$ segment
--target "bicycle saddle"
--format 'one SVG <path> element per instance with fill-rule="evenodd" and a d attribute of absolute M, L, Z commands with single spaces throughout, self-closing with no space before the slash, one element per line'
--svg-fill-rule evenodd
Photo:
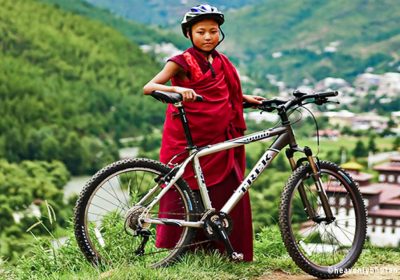
<path fill-rule="evenodd" d="M 177 93 L 169 92 L 157 91 L 153 91 L 151 94 L 152 97 L 164 103 L 173 103 L 171 104 L 177 103 L 182 101 L 182 95 L 181 95 Z M 197 94 L 196 101 L 203 101 L 203 97 Z"/>

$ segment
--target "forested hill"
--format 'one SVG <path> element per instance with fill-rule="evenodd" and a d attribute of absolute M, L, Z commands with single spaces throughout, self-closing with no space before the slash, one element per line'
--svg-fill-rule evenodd
<path fill-rule="evenodd" d="M 159 70 L 159 66 L 150 58 L 142 53 L 138 46 L 116 31 L 104 25 L 33 0 L 1 0 L 0 19 L 0 113 L 0 157 L 12 161 L 27 159 L 62 160 L 73 173 L 92 172 L 117 157 L 116 139 L 125 136 L 139 136 L 154 123 L 161 124 L 164 106 L 142 96 L 142 86 Z"/>
<path fill-rule="evenodd" d="M 232 39 L 229 49 L 234 49 L 237 54 L 242 56 L 243 63 L 249 66 L 250 73 L 257 73 L 261 76 L 268 74 L 274 74 L 288 83 L 297 84 L 305 77 L 312 81 L 322 79 L 328 76 L 341 77 L 351 81 L 357 74 L 363 73 L 367 68 L 376 73 L 400 70 L 400 29 L 398 23 L 400 19 L 400 6 L 397 0 L 355 0 L 351 1 L 341 0 L 330 1 L 318 0 L 303 0 L 299 1 L 283 0 L 264 0 L 259 4 L 243 9 L 238 10 L 228 14 L 230 23 L 226 25 L 226 31 Z"/>
<path fill-rule="evenodd" d="M 140 44 L 152 44 L 164 42 L 171 42 L 180 49 L 184 49 L 188 47 L 188 42 L 184 37 L 168 29 L 158 27 L 136 21 L 129 20 L 114 14 L 110 11 L 106 9 L 100 8 L 83 0 L 38 0 L 38 1 L 54 5 L 54 6 L 66 11 L 72 12 L 83 16 L 92 19 L 99 21 L 119 31 L 132 41 Z M 142 9 L 147 6 L 149 2 L 145 1 L 141 1 L 139 5 Z M 136 5 L 135 9 L 129 9 L 138 12 L 139 10 Z M 146 16 L 146 11 L 141 14 Z M 149 18 L 153 18 L 150 15 Z"/>
<path fill-rule="evenodd" d="M 399 51 L 400 47 L 400 30 L 398 23 L 400 19 L 400 6 L 397 0 L 384 0 L 380 1 L 370 0 L 337 0 L 333 1 L 317 0 L 233 0 L 217 0 L 213 1 L 203 1 L 219 7 L 225 12 L 226 22 L 223 27 L 227 37 L 221 47 L 230 57 L 235 58 L 235 64 L 259 81 L 265 80 L 267 74 L 275 75 L 277 79 L 297 87 L 305 77 L 313 82 L 328 76 L 342 77 L 351 81 L 357 74 L 362 73 L 368 68 L 376 73 L 399 71 L 400 61 Z M 85 0 L 89 2 L 110 9 L 119 15 L 143 22 L 177 26 L 173 29 L 179 32 L 179 20 L 188 8 L 200 2 L 191 0 L 179 1 L 153 0 L 144 2 L 139 0 Z"/>

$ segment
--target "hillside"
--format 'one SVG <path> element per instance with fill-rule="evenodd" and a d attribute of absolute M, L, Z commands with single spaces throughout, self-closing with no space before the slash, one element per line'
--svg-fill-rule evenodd
<path fill-rule="evenodd" d="M 400 45 L 400 30 L 397 23 L 400 18 L 400 7 L 395 0 L 373 1 L 358 0 L 352 1 L 339 0 L 335 1 L 309 0 L 293 1 L 287 0 L 227 1 L 219 0 L 210 3 L 225 9 L 227 22 L 224 26 L 227 38 L 220 48 L 234 58 L 236 64 L 260 83 L 265 83 L 266 74 L 275 75 L 277 80 L 281 80 L 292 86 L 297 86 L 305 79 L 314 82 L 329 76 L 340 77 L 351 81 L 356 75 L 368 69 L 376 73 L 399 71 L 400 59 L 398 52 Z M 114 1 L 96 0 L 85 0 L 97 5 L 111 9 L 116 14 L 142 22 L 167 25 L 172 24 L 174 30 L 179 32 L 179 20 L 187 8 L 194 4 L 194 1 L 181 1 L 172 5 L 165 0 L 148 1 L 143 4 L 136 0 L 118 0 Z"/>
<path fill-rule="evenodd" d="M 103 23 L 117 30 L 132 41 L 138 44 L 152 44 L 164 42 L 171 42 L 179 48 L 183 49 L 187 47 L 188 43 L 186 39 L 181 36 L 167 29 L 159 28 L 157 26 L 153 26 L 124 18 L 110 12 L 109 10 L 98 7 L 82 0 L 38 0 L 38 1 L 50 4 L 62 10 L 74 13 Z M 148 2 L 145 2 L 142 6 L 146 7 Z"/>
<path fill-rule="evenodd" d="M 244 64 L 248 66 L 250 72 L 256 75 L 263 76 L 267 74 L 273 74 L 290 84 L 298 84 L 304 77 L 314 81 L 330 76 L 341 77 L 350 80 L 370 66 L 375 72 L 396 71 L 400 65 L 400 58 L 397 53 L 400 46 L 400 30 L 397 23 L 400 18 L 400 8 L 395 0 L 375 1 L 308 1 L 273 0 L 228 14 L 231 21 L 226 27 L 227 34 L 233 39 L 226 49 L 235 49 L 235 53 L 241 56 Z M 245 33 L 241 30 L 252 30 Z"/>
<path fill-rule="evenodd" d="M 92 172 L 117 157 L 116 141 L 121 137 L 142 135 L 153 124 L 161 125 L 163 115 L 163 106 L 147 98 L 142 98 L 141 87 L 159 70 L 159 66 L 149 57 L 143 54 L 138 46 L 116 31 L 102 24 L 32 0 L 16 1 L 2 0 L 0 12 L 0 59 L 2 63 L 0 70 L 0 109 L 2 116 L 0 123 L 0 156 L 13 162 L 25 159 L 38 160 L 62 160 L 73 174 Z"/>

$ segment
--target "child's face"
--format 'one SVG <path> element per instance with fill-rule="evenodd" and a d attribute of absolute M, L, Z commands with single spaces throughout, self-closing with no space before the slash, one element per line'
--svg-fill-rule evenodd
<path fill-rule="evenodd" d="M 214 49 L 217 45 L 219 41 L 219 26 L 217 22 L 211 19 L 205 19 L 197 23 L 192 26 L 192 41 L 195 46 L 203 51 L 208 52 Z"/>

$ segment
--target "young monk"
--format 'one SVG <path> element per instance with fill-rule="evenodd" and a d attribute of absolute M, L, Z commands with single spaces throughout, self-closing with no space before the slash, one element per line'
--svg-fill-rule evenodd
<path fill-rule="evenodd" d="M 250 103 L 259 104 L 263 98 L 242 94 L 240 80 L 235 68 L 226 56 L 214 50 L 223 39 L 224 35 L 220 27 L 224 22 L 224 15 L 216 8 L 209 5 L 200 5 L 192 8 L 185 15 L 181 24 L 184 36 L 190 39 L 193 46 L 182 53 L 169 59 L 162 71 L 144 86 L 144 94 L 150 94 L 156 90 L 178 93 L 182 95 L 185 109 L 189 123 L 193 141 L 196 146 L 203 146 L 220 142 L 237 137 L 242 136 L 246 127 L 243 115 L 242 101 L 246 101 Z M 223 151 L 201 158 L 200 162 L 213 206 L 217 210 L 221 209 L 224 204 L 243 179 L 245 170 L 245 156 L 243 147 Z M 248 192 L 235 207 L 230 214 L 234 224 L 232 232 L 229 237 L 235 251 L 244 254 L 244 261 L 253 261 L 253 243 L 251 211 Z M 187 144 L 181 121 L 177 115 L 177 109 L 169 104 L 166 114 L 159 160 L 166 164 L 176 155 L 184 151 Z M 157 231 L 157 247 L 172 248 L 176 242 L 178 227 L 158 226 Z M 188 167 L 184 179 L 194 191 L 198 187 L 192 167 Z M 173 201 L 173 193 L 168 193 L 160 202 L 160 212 L 168 212 L 168 201 Z M 214 246 L 221 251 L 225 251 L 222 242 L 217 242 Z M 204 102 L 193 102 L 198 94 L 204 97 Z M 172 86 L 164 85 L 171 79 Z M 185 157 L 178 157 L 175 161 L 179 162 Z M 223 38 L 220 41 L 220 32 Z"/>

